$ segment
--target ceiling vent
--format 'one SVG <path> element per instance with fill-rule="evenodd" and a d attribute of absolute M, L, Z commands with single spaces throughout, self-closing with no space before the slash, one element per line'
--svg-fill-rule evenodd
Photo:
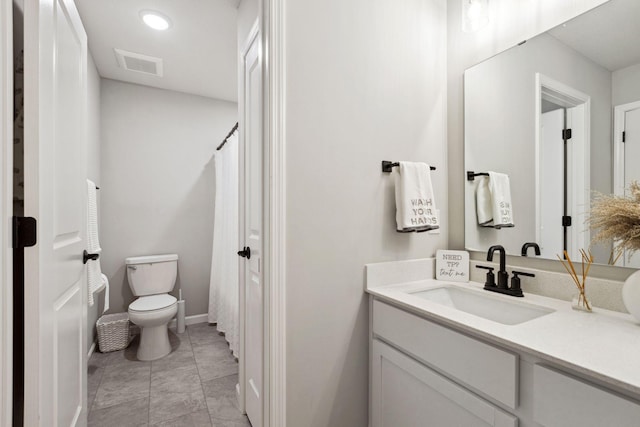
<path fill-rule="evenodd" d="M 163 60 L 160 58 L 153 57 L 136 53 L 130 52 L 115 48 L 114 49 L 119 66 L 123 69 L 140 73 L 162 77 L 163 75 Z"/>

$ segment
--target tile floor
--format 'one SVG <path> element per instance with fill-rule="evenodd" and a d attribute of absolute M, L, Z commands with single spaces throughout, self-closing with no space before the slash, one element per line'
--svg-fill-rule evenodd
<path fill-rule="evenodd" d="M 223 336 L 219 335 L 215 327 L 205 324 L 189 325 L 186 332 L 182 334 L 169 333 L 173 350 L 171 354 L 157 361 L 147 362 L 138 361 L 136 357 L 138 336 L 126 350 L 102 354 L 96 351 L 91 357 L 88 364 L 88 425 L 110 427 L 141 426 L 160 426 L 189 427 L 193 426 L 232 427 L 251 426 L 246 416 L 238 411 L 235 387 L 238 381 L 238 365 L 231 353 Z"/>

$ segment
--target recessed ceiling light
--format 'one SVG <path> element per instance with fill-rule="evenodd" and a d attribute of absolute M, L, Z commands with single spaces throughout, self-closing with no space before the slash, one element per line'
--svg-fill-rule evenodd
<path fill-rule="evenodd" d="M 171 22 L 168 17 L 156 11 L 146 10 L 140 11 L 140 16 L 144 23 L 151 28 L 157 30 L 162 31 L 167 29 L 171 26 Z"/>

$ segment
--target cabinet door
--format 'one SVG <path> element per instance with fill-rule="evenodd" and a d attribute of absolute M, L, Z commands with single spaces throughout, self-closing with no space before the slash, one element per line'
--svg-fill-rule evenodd
<path fill-rule="evenodd" d="M 372 391 L 372 427 L 398 427 L 455 426 L 473 427 L 482 426 L 513 427 L 517 426 L 517 418 L 492 405 L 460 386 L 380 341 L 373 339 L 372 377 L 371 381 Z"/>
<path fill-rule="evenodd" d="M 545 427 L 562 427 L 566 426 L 597 427 L 603 426 L 614 427 L 640 426 L 640 404 L 629 399 L 584 381 L 538 363 L 534 367 L 534 418 L 536 422 Z"/>
<path fill-rule="evenodd" d="M 387 304 L 374 300 L 373 307 L 373 331 L 375 336 L 411 355 L 416 359 L 446 375 L 469 389 L 473 389 L 514 410 L 518 405 L 518 355 L 485 343 Z"/>

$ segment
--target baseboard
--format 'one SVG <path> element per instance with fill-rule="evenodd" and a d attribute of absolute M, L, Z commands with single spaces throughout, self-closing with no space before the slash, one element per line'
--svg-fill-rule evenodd
<path fill-rule="evenodd" d="M 91 358 L 91 357 L 94 352 L 96 348 L 96 341 L 94 341 L 89 349 L 87 357 L 87 359 Z"/>
<path fill-rule="evenodd" d="M 208 315 L 206 312 L 205 314 L 201 314 L 188 316 L 185 317 L 185 325 L 190 325 L 202 323 L 208 323 Z M 169 324 L 168 326 L 171 327 L 175 328 L 177 325 L 177 320 L 173 319 Z"/>

